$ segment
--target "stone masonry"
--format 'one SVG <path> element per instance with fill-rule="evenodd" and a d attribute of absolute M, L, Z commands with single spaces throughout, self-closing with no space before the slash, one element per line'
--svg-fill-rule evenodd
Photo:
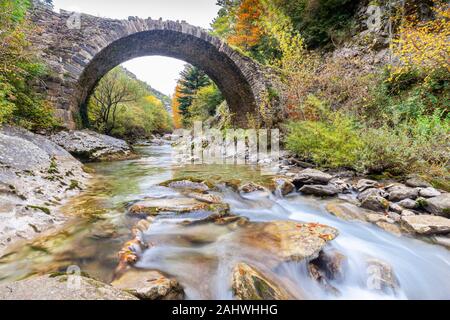
<path fill-rule="evenodd" d="M 249 114 L 256 117 L 258 108 L 263 103 L 269 88 L 274 88 L 275 76 L 260 65 L 231 48 L 220 39 L 211 35 L 204 29 L 180 22 L 146 19 L 131 17 L 126 20 L 117 20 L 64 11 L 57 13 L 50 8 L 36 2 L 30 17 L 37 27 L 37 31 L 30 41 L 50 68 L 50 73 L 46 81 L 46 89 L 49 99 L 55 107 L 55 113 L 70 130 L 87 124 L 87 101 L 99 80 L 114 67 L 128 60 L 142 56 L 161 55 L 183 60 L 204 70 L 218 86 L 222 92 L 235 116 L 235 123 L 245 125 Z"/>

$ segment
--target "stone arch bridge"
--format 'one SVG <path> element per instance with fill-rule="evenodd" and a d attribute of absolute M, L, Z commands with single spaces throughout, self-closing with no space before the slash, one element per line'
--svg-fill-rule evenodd
<path fill-rule="evenodd" d="M 277 87 L 274 74 L 249 58 L 232 49 L 221 40 L 211 35 L 203 29 L 181 22 L 146 19 L 131 17 L 126 20 L 115 20 L 64 11 L 57 13 L 45 6 L 36 3 L 30 17 L 37 27 L 37 32 L 30 41 L 50 68 L 49 76 L 45 83 L 48 98 L 56 109 L 56 114 L 68 128 L 75 128 L 87 123 L 87 100 L 98 82 L 109 70 L 128 60 L 139 57 L 153 55 L 161 55 L 183 60 L 205 71 L 221 90 L 235 118 L 235 124 L 245 125 L 249 115 L 258 117 L 260 106 L 267 104 L 268 96 L 272 97 L 271 107 L 281 104 L 278 99 L 267 93 Z"/>

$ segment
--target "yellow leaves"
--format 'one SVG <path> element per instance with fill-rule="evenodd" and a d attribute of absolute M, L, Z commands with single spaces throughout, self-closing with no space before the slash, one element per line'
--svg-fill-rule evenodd
<path fill-rule="evenodd" d="M 180 112 L 179 107 L 180 104 L 178 99 L 181 95 L 180 90 L 180 85 L 177 85 L 176 90 L 175 88 L 175 93 L 172 99 L 172 107 L 174 126 L 177 130 L 178 129 L 182 127 L 182 117 Z"/>
<path fill-rule="evenodd" d="M 145 97 L 144 100 L 149 103 L 153 105 L 154 106 L 163 106 L 163 103 L 159 99 L 154 96 L 150 95 L 149 95 Z"/>
<path fill-rule="evenodd" d="M 418 70 L 425 74 L 429 74 L 437 70 L 442 69 L 450 70 L 450 9 L 446 4 L 438 0 L 435 0 L 434 12 L 437 18 L 426 21 L 419 21 L 418 17 L 414 15 L 405 18 L 399 30 L 399 37 L 393 41 L 392 49 L 394 54 L 400 59 L 401 65 L 393 68 L 392 72 L 391 81 L 395 80 L 400 75 L 413 70 Z"/>
<path fill-rule="evenodd" d="M 320 238 L 325 241 L 330 241 L 334 239 L 334 236 L 330 234 L 320 234 L 319 237 Z"/>

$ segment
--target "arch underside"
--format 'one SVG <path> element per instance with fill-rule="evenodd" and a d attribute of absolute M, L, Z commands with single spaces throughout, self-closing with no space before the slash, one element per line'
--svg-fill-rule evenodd
<path fill-rule="evenodd" d="M 80 96 L 80 110 L 83 119 L 87 122 L 87 104 L 89 97 L 100 79 L 110 70 L 124 62 L 139 57 L 157 55 L 171 57 L 185 61 L 201 69 L 217 84 L 235 117 L 235 124 L 244 124 L 247 120 L 247 114 L 255 113 L 256 99 L 249 80 L 237 64 L 220 48 L 198 37 L 180 32 L 165 30 L 153 30 L 136 33 L 122 38 L 111 43 L 94 57 L 85 68 L 79 80 Z"/>

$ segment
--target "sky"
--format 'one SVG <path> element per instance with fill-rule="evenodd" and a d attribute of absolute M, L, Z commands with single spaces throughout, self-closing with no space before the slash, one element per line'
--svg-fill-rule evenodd
<path fill-rule="evenodd" d="M 61 9 L 86 13 L 98 16 L 111 18 L 126 19 L 130 16 L 138 16 L 142 18 L 146 18 L 150 17 L 154 19 L 162 18 L 165 20 L 184 20 L 191 24 L 205 28 L 209 28 L 212 21 L 216 16 L 219 8 L 216 4 L 216 0 L 104 0 L 52 0 L 57 11 Z M 174 91 L 179 74 L 182 70 L 185 62 L 171 58 L 158 56 L 149 56 L 128 61 L 123 65 L 140 79 L 146 82 L 156 89 L 167 95 L 172 95 Z"/>

